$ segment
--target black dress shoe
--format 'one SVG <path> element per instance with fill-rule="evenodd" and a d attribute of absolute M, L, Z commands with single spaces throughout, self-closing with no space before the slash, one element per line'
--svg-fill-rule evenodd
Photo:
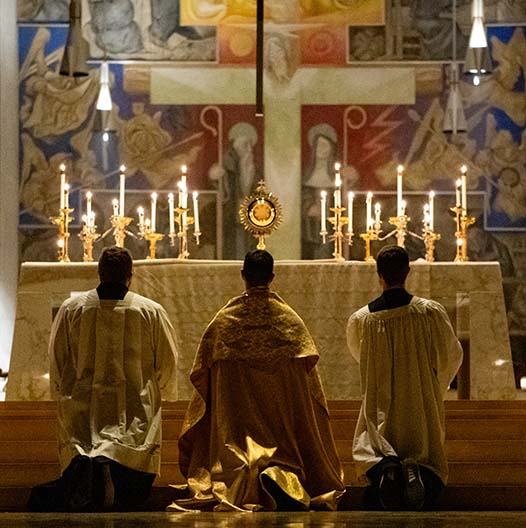
<path fill-rule="evenodd" d="M 413 459 L 406 459 L 402 464 L 403 474 L 405 483 L 404 490 L 404 494 L 407 510 L 418 511 L 423 509 L 425 498 L 425 488 L 423 483 L 418 465 Z"/>
<path fill-rule="evenodd" d="M 397 463 L 386 465 L 386 466 L 382 471 L 379 483 L 378 492 L 378 496 L 381 507 L 386 511 L 399 510 L 403 508 L 404 504 L 404 478 L 401 465 Z"/>

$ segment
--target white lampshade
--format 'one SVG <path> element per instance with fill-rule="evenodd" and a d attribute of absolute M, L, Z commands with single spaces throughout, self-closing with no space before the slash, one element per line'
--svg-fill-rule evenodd
<path fill-rule="evenodd" d="M 457 83 L 451 83 L 446 109 L 444 117 L 443 130 L 445 132 L 450 132 L 454 134 L 467 131 L 467 124 L 462 102 L 460 91 Z"/>
<path fill-rule="evenodd" d="M 107 62 L 102 62 L 100 70 L 100 89 L 96 107 L 98 110 L 109 111 L 112 109 L 112 103 L 110 90 L 109 85 L 109 68 Z"/>
<path fill-rule="evenodd" d="M 474 17 L 469 42 L 469 48 L 483 48 L 487 47 L 487 41 L 486 34 L 482 17 Z"/>

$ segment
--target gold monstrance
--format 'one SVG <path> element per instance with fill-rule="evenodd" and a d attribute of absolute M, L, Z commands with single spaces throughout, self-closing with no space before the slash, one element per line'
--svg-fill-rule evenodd
<path fill-rule="evenodd" d="M 280 204 L 278 198 L 266 190 L 264 181 L 260 180 L 255 191 L 244 199 L 240 207 L 239 214 L 240 220 L 245 229 L 250 232 L 258 240 L 257 249 L 265 249 L 265 238 L 269 236 L 271 232 L 277 228 L 281 222 L 282 218 L 282 209 Z"/>

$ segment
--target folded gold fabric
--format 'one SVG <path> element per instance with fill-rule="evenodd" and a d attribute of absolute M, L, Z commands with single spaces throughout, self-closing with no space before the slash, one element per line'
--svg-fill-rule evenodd
<path fill-rule="evenodd" d="M 218 313 L 203 335 L 191 374 L 195 392 L 188 408 L 179 442 L 180 468 L 188 483 L 189 499 L 175 502 L 171 510 L 208 508 L 212 499 L 215 510 L 266 510 L 287 509 L 302 510 L 313 508 L 335 509 L 344 489 L 342 472 L 330 426 L 326 403 L 316 367 L 319 356 L 310 334 L 297 314 L 276 294 L 266 289 L 254 288 L 233 299 Z"/>

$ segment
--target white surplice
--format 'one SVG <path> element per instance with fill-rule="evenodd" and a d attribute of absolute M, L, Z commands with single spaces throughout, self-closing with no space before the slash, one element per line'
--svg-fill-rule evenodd
<path fill-rule="evenodd" d="M 161 390 L 165 398 L 175 394 L 174 382 L 177 353 L 175 333 L 164 308 L 156 302 L 129 291 L 122 300 L 100 300 L 95 289 L 67 299 L 62 305 L 53 323 L 49 348 L 51 394 L 58 403 L 59 456 L 62 470 L 68 466 L 72 458 L 79 454 L 92 457 L 103 455 L 131 469 L 152 473 L 160 473 L 161 411 Z"/>
<path fill-rule="evenodd" d="M 385 456 L 392 455 L 402 459 L 409 458 L 430 469 L 446 484 L 448 473 L 447 459 L 444 448 L 445 432 L 444 407 L 443 398 L 462 361 L 462 349 L 443 306 L 435 301 L 414 297 L 408 305 L 371 313 L 366 305 L 350 317 L 347 329 L 348 346 L 354 358 L 360 363 L 362 404 L 354 438 L 353 453 L 359 478 Z"/>

